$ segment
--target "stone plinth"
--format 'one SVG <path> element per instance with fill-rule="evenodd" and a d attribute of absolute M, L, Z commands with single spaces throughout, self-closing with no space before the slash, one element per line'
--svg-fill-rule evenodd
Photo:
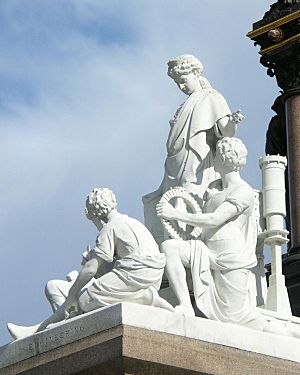
<path fill-rule="evenodd" d="M 292 314 L 296 316 L 300 317 L 300 254 L 295 254 L 295 255 L 287 257 L 283 259 L 283 273 L 285 276 L 286 282 L 289 298 L 291 304 Z"/>
<path fill-rule="evenodd" d="M 179 374 L 231 374 L 262 374 L 270 371 L 274 374 L 300 374 L 300 340 L 286 337 L 258 332 L 244 327 L 212 321 L 200 318 L 188 318 L 156 308 L 124 303 L 95 311 L 73 319 L 30 337 L 12 343 L 0 348 L 0 375 L 20 374 L 27 375 L 53 374 L 57 375 L 76 374 Z"/>

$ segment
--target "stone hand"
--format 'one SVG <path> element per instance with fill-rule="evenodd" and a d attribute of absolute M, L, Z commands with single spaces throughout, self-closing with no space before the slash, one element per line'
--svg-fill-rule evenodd
<path fill-rule="evenodd" d="M 86 249 L 82 255 L 82 259 L 81 263 L 82 267 L 90 258 L 90 255 L 91 247 L 89 244 Z"/>
<path fill-rule="evenodd" d="M 168 220 L 177 220 L 178 218 L 178 212 L 171 204 L 167 203 L 158 203 L 156 207 L 157 215 L 162 218 Z"/>
<path fill-rule="evenodd" d="M 78 310 L 78 304 L 76 296 L 73 296 L 69 294 L 64 303 L 64 307 L 65 319 L 67 319 L 77 314 Z"/>
<path fill-rule="evenodd" d="M 236 112 L 232 113 L 230 117 L 231 121 L 237 124 L 241 122 L 245 118 L 244 116 L 239 109 Z"/>

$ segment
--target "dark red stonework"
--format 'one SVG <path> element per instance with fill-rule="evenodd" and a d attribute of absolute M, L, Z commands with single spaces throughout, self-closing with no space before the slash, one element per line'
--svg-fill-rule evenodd
<path fill-rule="evenodd" d="M 276 3 L 272 4 L 261 20 L 253 23 L 253 30 L 247 34 L 255 43 L 261 47 L 260 53 L 261 57 L 260 60 L 261 64 L 267 68 L 267 74 L 272 77 L 275 77 L 278 85 L 282 91 L 282 95 L 281 99 L 285 106 L 288 168 L 289 202 L 290 224 L 290 238 L 291 240 L 289 254 L 283 260 L 283 272 L 285 276 L 293 314 L 300 317 L 300 0 L 278 0 Z"/>

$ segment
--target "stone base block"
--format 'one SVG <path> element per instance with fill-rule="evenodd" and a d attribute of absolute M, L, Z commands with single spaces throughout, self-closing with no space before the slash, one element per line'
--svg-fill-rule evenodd
<path fill-rule="evenodd" d="M 82 375 L 107 374 L 176 374 L 180 375 L 191 374 L 237 374 L 250 375 L 270 373 L 277 375 L 300 374 L 300 340 L 276 335 L 263 333 L 244 327 L 216 322 L 201 318 L 186 318 L 180 315 L 152 307 L 124 303 L 112 306 L 77 317 L 32 336 L 19 340 L 0 348 L 0 375 L 11 375 L 15 374 L 30 375 L 52 374 L 57 375 L 78 374 Z"/>
<path fill-rule="evenodd" d="M 283 261 L 283 274 L 284 274 L 290 302 L 293 315 L 300 317 L 300 253 L 295 255 L 286 257 Z"/>

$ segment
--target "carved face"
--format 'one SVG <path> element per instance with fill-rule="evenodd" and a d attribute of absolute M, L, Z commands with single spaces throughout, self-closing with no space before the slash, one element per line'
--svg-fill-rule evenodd
<path fill-rule="evenodd" d="M 194 73 L 189 73 L 191 74 L 186 74 L 182 75 L 175 80 L 176 83 L 180 90 L 187 95 L 189 95 L 196 91 L 201 90 L 202 88 L 199 79 Z"/>
<path fill-rule="evenodd" d="M 214 161 L 214 167 L 215 171 L 221 173 L 219 174 L 226 173 L 233 171 L 238 171 L 245 165 L 246 161 L 246 154 L 247 154 L 245 146 L 240 142 L 237 144 L 230 144 L 224 147 L 221 152 L 217 144 L 216 153 Z M 223 138 L 223 140 L 225 139 L 227 138 Z"/>

